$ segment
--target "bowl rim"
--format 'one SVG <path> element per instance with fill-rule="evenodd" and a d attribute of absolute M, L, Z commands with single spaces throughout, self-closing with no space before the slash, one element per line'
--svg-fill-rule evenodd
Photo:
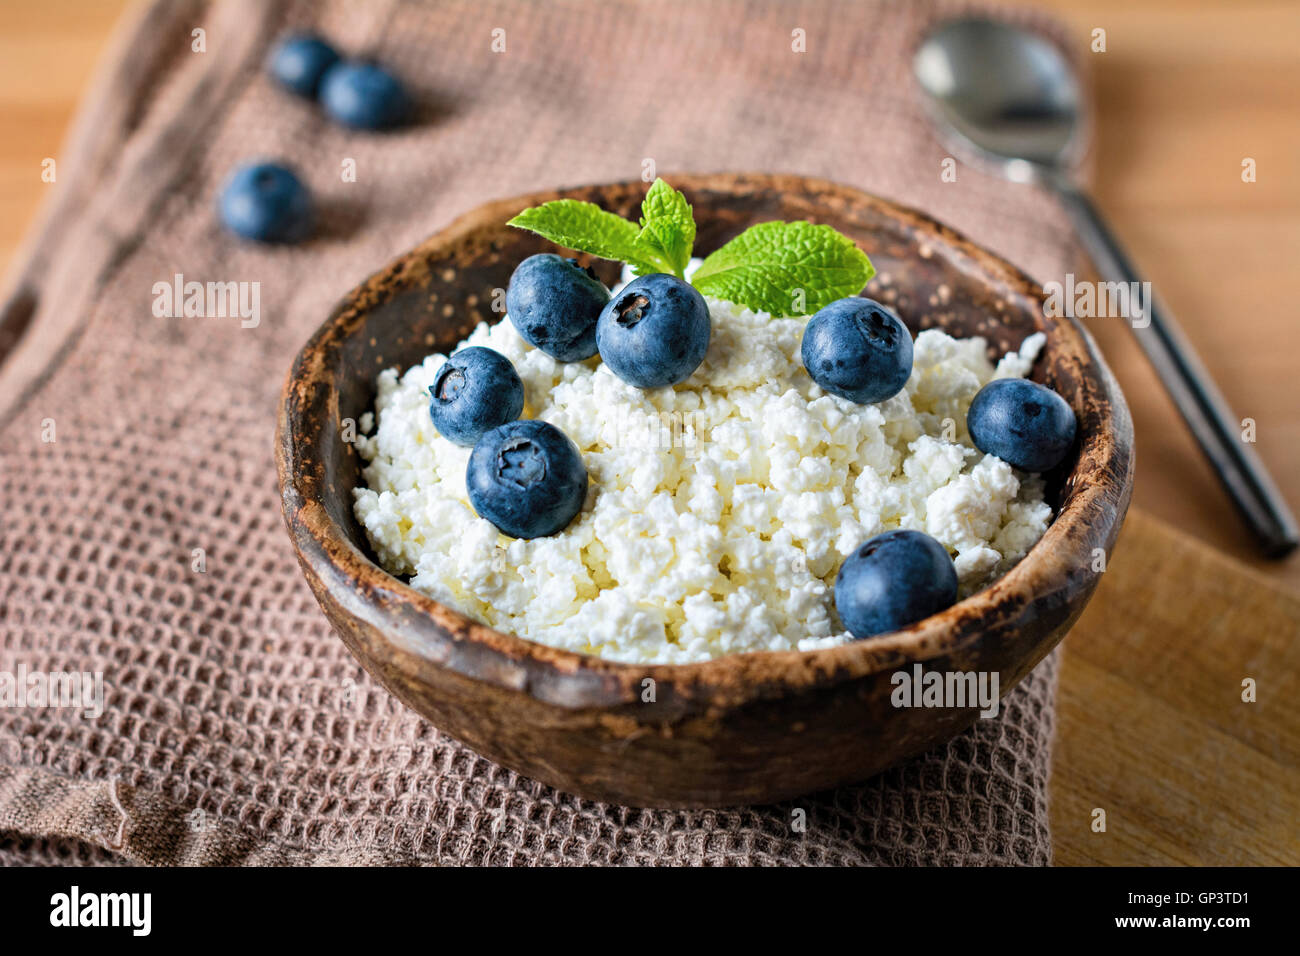
<path fill-rule="evenodd" d="M 1041 538 L 1015 566 L 990 585 L 937 614 L 892 633 L 827 648 L 736 653 L 693 663 L 647 664 L 614 661 L 541 643 L 486 626 L 418 591 L 372 561 L 352 543 L 320 502 L 325 473 L 311 466 L 317 445 L 300 427 L 317 396 L 314 382 L 328 382 L 329 362 L 351 336 L 360 332 L 370 311 L 390 298 L 392 287 L 490 222 L 504 222 L 523 208 L 558 198 L 645 185 L 630 180 L 543 191 L 489 202 L 468 211 L 373 274 L 347 293 L 294 358 L 282 389 L 277 418 L 275 453 L 284 519 L 305 574 L 319 597 L 321 588 L 346 612 L 383 636 L 385 659 L 406 679 L 420 684 L 422 669 L 432 664 L 567 708 L 607 707 L 638 702 L 647 677 L 679 699 L 729 707 L 856 679 L 962 651 L 990 634 L 989 623 L 1011 622 L 1039 596 L 1093 587 L 1100 575 L 1090 564 L 1096 546 L 1109 551 L 1129 505 L 1134 467 L 1132 420 L 1121 391 L 1090 333 L 1071 317 L 1044 317 L 1063 338 L 1052 347 L 1074 352 L 1081 387 L 1090 388 L 1106 410 L 1100 429 L 1081 437 L 1076 465 L 1065 480 L 1071 491 Z M 931 253 L 943 255 L 960 269 L 1043 312 L 1044 290 L 1022 271 L 925 213 L 854 188 L 818 178 L 778 173 L 676 174 L 665 177 L 684 192 L 739 193 L 744 187 L 817 192 L 844 200 L 850 207 L 868 207 L 930 239 Z"/>

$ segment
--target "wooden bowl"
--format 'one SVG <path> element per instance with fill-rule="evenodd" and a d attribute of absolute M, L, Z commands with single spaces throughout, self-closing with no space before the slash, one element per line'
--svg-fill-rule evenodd
<path fill-rule="evenodd" d="M 936 324 L 954 334 L 986 336 L 996 357 L 1036 330 L 1047 333 L 1047 347 L 1032 376 L 1063 395 L 1079 417 L 1078 453 L 1048 477 L 1048 495 L 1058 516 L 1028 556 L 991 587 L 903 631 L 825 650 L 748 653 L 690 665 L 632 666 L 554 648 L 485 627 L 417 592 L 378 566 L 351 506 L 363 463 L 340 429 L 373 407 L 376 373 L 387 367 L 409 368 L 431 351 L 449 350 L 492 312 L 493 290 L 504 289 L 517 262 L 555 246 L 504 224 L 519 210 L 557 197 L 581 198 L 634 218 L 646 185 L 630 182 L 538 194 L 491 203 L 467 214 L 364 282 L 343 301 L 297 356 L 283 390 L 276 449 L 284 517 L 306 578 L 332 625 L 366 669 L 409 706 L 482 755 L 529 776 L 589 798 L 636 806 L 701 807 L 766 802 L 861 780 L 961 732 L 977 718 L 976 709 L 894 708 L 890 675 L 921 661 L 927 670 L 997 671 L 1004 695 L 1044 657 L 1076 620 L 1097 585 L 1096 554 L 1111 551 L 1130 500 L 1134 463 L 1131 419 L 1122 395 L 1090 336 L 1071 320 L 1044 316 L 1041 288 L 1019 271 L 918 212 L 842 186 L 788 175 L 669 176 L 694 205 L 703 255 L 758 221 L 807 219 L 830 224 L 859 243 L 879 270 L 867 293 L 890 304 L 914 331 Z M 619 267 L 596 260 L 602 279 L 613 282 Z"/>

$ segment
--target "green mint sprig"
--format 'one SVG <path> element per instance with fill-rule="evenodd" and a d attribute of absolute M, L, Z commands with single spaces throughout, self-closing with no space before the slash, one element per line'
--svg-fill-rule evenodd
<path fill-rule="evenodd" d="M 875 272 L 869 258 L 848 238 L 831 227 L 804 222 L 769 221 L 751 227 L 708 256 L 690 280 L 700 292 L 779 317 L 811 314 L 838 299 L 860 293 Z M 532 231 L 559 245 L 630 265 L 637 275 L 664 272 L 682 279 L 697 237 L 693 211 L 682 195 L 662 179 L 656 179 L 643 201 L 639 225 L 588 202 L 561 199 L 530 208 L 510 220 L 509 225 Z"/>

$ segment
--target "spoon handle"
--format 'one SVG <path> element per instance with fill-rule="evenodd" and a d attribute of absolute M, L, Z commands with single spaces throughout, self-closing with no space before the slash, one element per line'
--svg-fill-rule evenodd
<path fill-rule="evenodd" d="M 1280 558 L 1295 549 L 1300 538 L 1295 518 L 1254 449 L 1240 438 L 1240 424 L 1172 315 L 1152 293 L 1144 297 L 1146 325 L 1135 314 L 1130 324 L 1140 345 L 1232 499 L 1268 556 Z M 1140 283 L 1138 272 L 1088 196 L 1068 183 L 1054 184 L 1078 231 L 1081 240 L 1104 282 Z"/>

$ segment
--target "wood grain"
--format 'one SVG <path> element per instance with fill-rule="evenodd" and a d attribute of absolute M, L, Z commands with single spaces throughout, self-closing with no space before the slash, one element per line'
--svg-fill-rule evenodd
<path fill-rule="evenodd" d="M 127 0 L 42 0 L 38 3 L 0 3 L 0 273 L 4 273 L 43 200 L 58 185 L 42 182 L 42 161 L 48 157 L 58 159 L 65 132 L 114 26 L 128 6 Z"/>
<path fill-rule="evenodd" d="M 1185 327 L 1237 412 L 1259 422 L 1258 449 L 1294 506 L 1300 506 L 1300 377 L 1295 374 L 1294 307 L 1300 283 L 1292 258 L 1300 243 L 1300 123 L 1296 123 L 1295 90 L 1300 87 L 1300 5 L 1277 0 L 1040 0 L 1034 4 L 1058 12 L 1082 45 L 1094 27 L 1107 29 L 1108 51 L 1092 58 L 1098 114 L 1095 197 Z M 1295 596 L 1271 590 L 1259 599 L 1252 574 L 1134 511 L 1098 597 L 1065 643 L 1053 793 L 1053 821 L 1058 863 L 1297 862 L 1296 707 L 1300 665 L 1295 656 Z M 58 154 L 64 132 L 111 29 L 129 0 L 45 0 L 38 4 L 0 4 L 0 269 L 5 268 L 50 187 L 40 181 L 40 161 Z M 1300 589 L 1300 560 L 1262 562 L 1135 344 L 1123 329 L 1095 322 L 1092 328 L 1130 400 L 1139 440 L 1136 504 L 1292 589 Z M 1166 575 L 1174 609 L 1208 589 L 1230 604 L 1175 621 L 1120 586 L 1124 575 Z M 1259 674 L 1260 702 L 1253 711 L 1238 712 L 1239 684 L 1247 666 Z M 1109 809 L 1108 834 L 1092 834 L 1090 812 L 1096 806 Z M 1241 183 L 1240 160 L 1247 155 L 1259 161 L 1258 183 Z M 1253 620 L 1230 603 L 1244 600 L 1266 608 Z"/>
<path fill-rule="evenodd" d="M 1300 597 L 1142 512 L 1131 513 L 1095 598 L 1067 638 L 1058 707 L 1059 735 L 1053 764 L 1052 825 L 1058 864 L 1300 864 L 1300 659 Z M 1092 832 L 1093 809 L 1106 810 L 1106 832 Z M 1256 681 L 1256 703 L 1243 702 L 1243 679 Z"/>

